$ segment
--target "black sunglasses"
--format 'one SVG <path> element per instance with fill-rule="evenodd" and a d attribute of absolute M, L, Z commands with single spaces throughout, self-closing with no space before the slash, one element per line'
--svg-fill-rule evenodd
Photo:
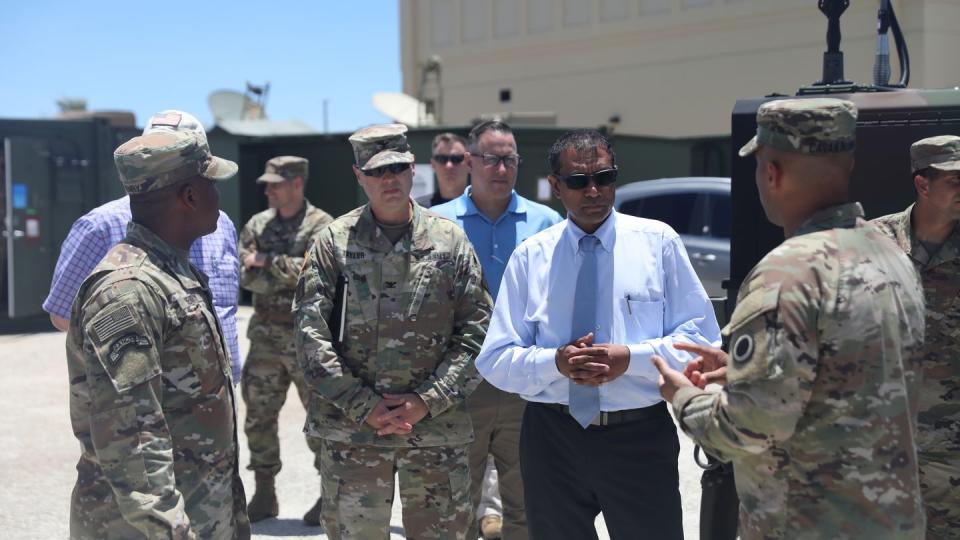
<path fill-rule="evenodd" d="M 397 175 L 408 170 L 410 167 L 410 163 L 396 163 L 370 169 L 361 169 L 364 175 L 373 177 L 380 178 L 389 172 L 393 175 Z"/>
<path fill-rule="evenodd" d="M 465 158 L 465 154 L 455 154 L 449 155 L 437 154 L 432 157 L 433 160 L 440 164 L 445 165 L 448 163 L 451 163 L 455 165 L 459 165 L 463 162 Z"/>
<path fill-rule="evenodd" d="M 612 168 L 598 171 L 591 174 L 581 173 L 577 173 L 565 176 L 556 175 L 558 179 L 565 183 L 569 189 L 579 190 L 588 187 L 591 178 L 598 188 L 610 185 L 616 183 L 618 172 L 616 165 Z"/>

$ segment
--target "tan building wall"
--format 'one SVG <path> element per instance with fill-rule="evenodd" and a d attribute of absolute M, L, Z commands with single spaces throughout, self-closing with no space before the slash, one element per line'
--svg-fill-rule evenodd
<path fill-rule="evenodd" d="M 555 113 L 558 126 L 599 126 L 618 115 L 620 133 L 668 136 L 718 135 L 728 133 L 733 102 L 739 97 L 757 97 L 773 92 L 791 94 L 820 78 L 827 23 L 814 0 L 401 0 L 401 49 L 404 92 L 416 96 L 420 89 L 422 63 L 434 53 L 442 57 L 443 123 L 464 124 L 484 113 L 545 111 Z M 960 85 L 960 0 L 894 0 L 894 6 L 907 40 L 912 61 L 911 88 L 935 88 Z M 847 79 L 864 84 L 871 84 L 878 0 L 854 0 L 841 20 Z M 892 83 L 899 79 L 899 68 L 892 50 Z M 510 102 L 501 102 L 501 90 L 510 90 Z M 428 83 L 427 95 L 435 93 Z"/>

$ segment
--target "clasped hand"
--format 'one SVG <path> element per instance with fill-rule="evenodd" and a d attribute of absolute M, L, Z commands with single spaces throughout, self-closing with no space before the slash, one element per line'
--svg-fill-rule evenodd
<path fill-rule="evenodd" d="M 555 358 L 556 366 L 560 373 L 577 384 L 592 386 L 598 386 L 614 380 L 621 376 L 626 370 L 630 361 L 630 351 L 626 346 L 611 344 L 593 344 L 594 336 L 592 332 L 558 349 Z"/>
<path fill-rule="evenodd" d="M 248 270 L 252 268 L 263 268 L 266 264 L 267 254 L 254 251 L 245 256 L 242 262 L 244 267 Z"/>
<path fill-rule="evenodd" d="M 368 415 L 365 422 L 376 430 L 377 435 L 382 436 L 394 434 L 399 435 L 405 435 L 410 433 L 415 425 L 425 417 L 430 410 L 420 396 L 415 393 L 405 394 L 383 394 L 382 398 Z"/>

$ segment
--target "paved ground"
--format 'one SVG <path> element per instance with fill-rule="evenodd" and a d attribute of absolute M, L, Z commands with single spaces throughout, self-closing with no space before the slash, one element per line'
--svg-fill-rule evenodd
<path fill-rule="evenodd" d="M 75 466 L 79 453 L 78 444 L 72 434 L 68 416 L 68 389 L 63 334 L 49 332 L 32 334 L 0 336 L 0 365 L 6 382 L 0 397 L 0 537 L 20 539 L 68 538 L 68 513 L 70 493 L 75 479 Z M 302 526 L 301 516 L 315 501 L 320 486 L 301 432 L 305 413 L 292 391 L 281 415 L 281 446 L 285 465 L 278 477 L 281 516 L 254 525 L 254 538 L 326 538 L 321 529 Z M 692 461 L 692 444 L 681 434 L 680 480 L 683 502 L 685 535 L 687 539 L 697 539 L 700 471 Z M 399 507 L 395 504 L 391 529 L 391 538 L 403 538 Z M 241 335 L 245 334 L 250 308 L 241 308 Z M 245 470 L 243 479 L 252 495 L 253 474 Z M 247 461 L 245 439 L 241 433 L 241 464 Z M 600 517 L 597 527 L 601 538 L 609 538 Z M 242 338 L 241 349 L 244 355 L 248 345 Z M 240 404 L 240 419 L 245 412 Z"/>

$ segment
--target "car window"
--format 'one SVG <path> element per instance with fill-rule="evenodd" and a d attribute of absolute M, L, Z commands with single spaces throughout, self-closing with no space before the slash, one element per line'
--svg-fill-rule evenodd
<path fill-rule="evenodd" d="M 642 213 L 643 206 L 646 199 L 641 197 L 628 200 L 622 202 L 618 210 L 621 214 L 622 213 L 638 217 L 642 216 L 641 211 Z"/>
<path fill-rule="evenodd" d="M 711 237 L 729 239 L 731 226 L 731 203 L 729 195 L 715 195 L 709 196 L 709 229 L 705 232 Z"/>
<path fill-rule="evenodd" d="M 661 195 L 625 201 L 621 204 L 620 212 L 640 217 L 661 221 L 671 226 L 680 235 L 702 234 L 701 231 L 695 230 L 696 223 L 700 221 L 696 217 L 695 211 L 697 206 L 698 193 L 680 193 L 676 194 Z"/>

